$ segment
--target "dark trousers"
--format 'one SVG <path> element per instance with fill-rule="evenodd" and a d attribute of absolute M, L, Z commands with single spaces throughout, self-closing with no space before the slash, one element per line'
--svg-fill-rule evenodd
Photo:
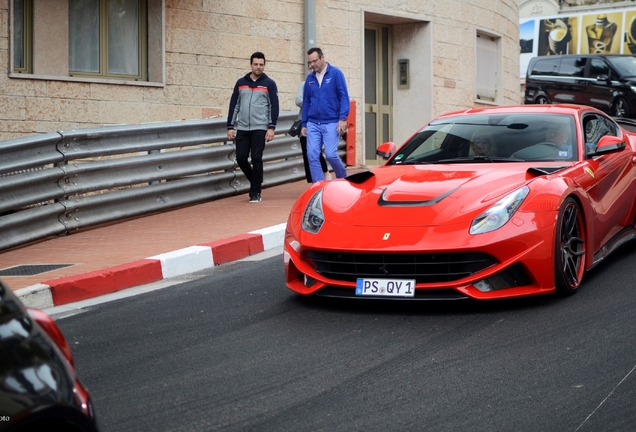
<path fill-rule="evenodd" d="M 306 177 L 307 183 L 312 183 L 311 173 L 307 156 L 307 137 L 301 135 L 300 140 L 303 158 L 304 166 Z M 328 169 L 325 159 L 321 151 L 320 158 L 320 162 L 322 169 L 322 173 L 326 173 Z"/>
<path fill-rule="evenodd" d="M 237 130 L 235 139 L 236 147 L 236 156 L 237 162 L 242 171 L 250 183 L 250 195 L 257 193 L 261 193 L 261 186 L 263 182 L 263 161 L 262 157 L 265 146 L 265 140 L 266 130 L 261 130 L 245 131 Z M 251 156 L 251 166 L 248 159 Z"/>

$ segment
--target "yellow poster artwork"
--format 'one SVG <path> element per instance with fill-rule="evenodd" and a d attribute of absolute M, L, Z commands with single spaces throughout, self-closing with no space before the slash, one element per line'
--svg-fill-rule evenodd
<path fill-rule="evenodd" d="M 625 13 L 625 33 L 623 53 L 626 54 L 636 54 L 636 11 L 629 11 Z"/>
<path fill-rule="evenodd" d="M 583 30 L 581 44 L 581 53 L 600 54 L 619 54 L 621 50 L 622 22 L 623 12 L 616 13 L 605 13 L 586 15 L 582 16 L 582 24 Z"/>

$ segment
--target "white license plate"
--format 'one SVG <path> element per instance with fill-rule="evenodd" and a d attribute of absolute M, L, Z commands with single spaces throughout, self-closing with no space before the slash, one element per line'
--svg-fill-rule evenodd
<path fill-rule="evenodd" d="M 415 287 L 415 280 L 385 279 L 378 279 L 358 278 L 356 285 L 356 295 L 363 296 L 378 296 L 401 297 L 414 297 Z"/>

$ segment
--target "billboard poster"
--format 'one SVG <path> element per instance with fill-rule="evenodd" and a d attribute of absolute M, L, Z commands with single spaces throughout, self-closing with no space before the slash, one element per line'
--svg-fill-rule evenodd
<path fill-rule="evenodd" d="M 625 12 L 625 33 L 623 51 L 624 54 L 636 54 L 636 10 Z"/>
<path fill-rule="evenodd" d="M 531 20 L 520 24 L 520 50 L 521 54 L 533 52 L 535 21 Z"/>
<path fill-rule="evenodd" d="M 627 9 L 601 10 L 591 12 L 575 13 L 564 15 L 527 18 L 520 20 L 520 79 L 525 79 L 528 64 L 531 58 L 537 56 L 568 54 L 587 54 L 591 53 L 606 54 L 619 54 L 636 55 L 636 8 Z"/>
<path fill-rule="evenodd" d="M 582 25 L 585 30 L 581 47 L 580 53 L 587 54 L 621 54 L 621 38 L 622 32 L 623 12 L 618 13 L 584 15 L 582 18 Z"/>
<path fill-rule="evenodd" d="M 538 55 L 553 55 L 570 54 L 574 52 L 575 42 L 573 39 L 573 33 L 572 23 L 576 22 L 576 17 L 559 17 L 539 20 L 539 32 Z"/>

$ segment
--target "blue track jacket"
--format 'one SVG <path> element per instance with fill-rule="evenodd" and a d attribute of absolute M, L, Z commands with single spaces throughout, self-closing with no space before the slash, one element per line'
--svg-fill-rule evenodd
<path fill-rule="evenodd" d="M 319 85 L 315 72 L 311 72 L 306 78 L 304 87 L 302 111 L 302 126 L 306 128 L 307 122 L 318 123 L 335 123 L 341 120 L 346 120 L 349 113 L 350 102 L 345 77 L 341 70 L 327 63 L 327 70 L 322 81 L 322 85 Z"/>

